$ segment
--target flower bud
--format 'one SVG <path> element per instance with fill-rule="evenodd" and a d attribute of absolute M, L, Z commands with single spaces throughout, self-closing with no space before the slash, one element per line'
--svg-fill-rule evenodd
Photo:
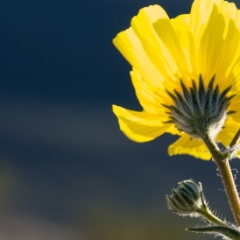
<path fill-rule="evenodd" d="M 167 195 L 166 198 L 168 206 L 171 211 L 181 215 L 187 215 L 198 216 L 200 212 L 201 213 L 207 210 L 207 205 L 204 198 L 202 190 L 202 186 L 200 182 L 198 184 L 192 179 L 188 180 L 186 180 L 179 183 L 178 184 L 178 188 L 172 190 L 172 195 Z"/>

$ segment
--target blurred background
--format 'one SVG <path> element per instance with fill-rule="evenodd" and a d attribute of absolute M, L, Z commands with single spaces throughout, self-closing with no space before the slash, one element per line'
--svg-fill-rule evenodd
<path fill-rule="evenodd" d="M 186 227 L 194 226 L 200 222 L 193 219 L 181 218 L 169 212 L 165 200 L 165 195 L 182 180 L 192 178 L 203 183 L 205 194 L 213 210 L 222 209 L 216 213 L 232 221 L 232 219 L 223 188 L 214 163 L 202 161 L 189 156 L 176 156 L 170 158 L 167 154 L 167 147 L 176 139 L 172 136 L 166 135 L 152 142 L 141 144 L 133 143 L 120 132 L 116 119 L 111 110 L 112 103 L 136 110 L 140 109 L 129 76 L 130 66 L 113 46 L 112 39 L 119 31 L 128 28 L 131 19 L 142 7 L 157 3 L 167 10 L 170 17 L 189 12 L 192 0 L 161 0 L 153 2 L 149 0 L 92 0 L 88 1 L 78 0 L 9 0 L 0 2 L 0 228 L 0 238 L 6 240 L 135 240 L 213 239 L 211 237 L 185 232 Z M 233 160 L 233 168 L 240 169 L 239 161 Z M 240 8 L 240 1 L 235 2 Z"/>

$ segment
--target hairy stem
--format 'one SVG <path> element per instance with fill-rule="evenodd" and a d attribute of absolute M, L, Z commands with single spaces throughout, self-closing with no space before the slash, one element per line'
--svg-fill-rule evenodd
<path fill-rule="evenodd" d="M 199 215 L 200 214 L 206 219 L 210 222 L 220 226 L 226 226 L 228 225 L 212 213 L 210 212 L 208 208 L 207 208 L 203 211 L 198 211 Z"/>
<path fill-rule="evenodd" d="M 240 202 L 238 192 L 236 186 L 230 166 L 229 161 L 229 157 L 227 153 L 225 153 L 221 152 L 215 143 L 207 136 L 205 136 L 202 138 L 206 145 L 210 151 L 215 162 L 218 168 L 228 199 L 229 204 L 233 213 L 235 221 L 236 222 L 239 227 L 240 225 Z M 234 138 L 231 145 L 237 144 L 236 143 L 239 138 L 239 131 Z"/>
<path fill-rule="evenodd" d="M 218 167 L 222 180 L 228 199 L 230 206 L 234 216 L 236 222 L 239 227 L 240 225 L 240 204 L 238 192 L 236 187 L 235 183 L 230 166 L 228 158 L 226 161 L 221 161 L 214 159 Z"/>

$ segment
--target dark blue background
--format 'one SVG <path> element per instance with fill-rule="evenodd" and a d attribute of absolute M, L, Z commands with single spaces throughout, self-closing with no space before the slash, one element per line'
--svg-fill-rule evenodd
<path fill-rule="evenodd" d="M 0 237 L 20 240 L 25 239 L 51 239 L 65 240 L 80 239 L 100 240 L 145 239 L 202 239 L 202 236 L 184 232 L 184 228 L 196 224 L 186 219 L 181 219 L 168 211 L 165 201 L 165 195 L 182 180 L 192 178 L 202 182 L 213 209 L 219 208 L 231 220 L 225 194 L 213 162 L 200 161 L 189 156 L 177 156 L 169 158 L 166 147 L 176 139 L 172 136 L 166 135 L 150 143 L 138 144 L 130 141 L 120 131 L 116 119 L 110 109 L 113 103 L 132 109 L 140 109 L 129 76 L 130 66 L 113 46 L 112 39 L 117 33 L 129 27 L 130 20 L 142 7 L 156 3 L 161 5 L 168 13 L 170 17 L 189 12 L 192 1 L 188 0 L 152 2 L 148 0 L 96 0 L 92 1 L 72 0 L 9 0 L 0 2 L 0 162 L 0 222 Z M 239 168 L 239 162 L 234 159 L 234 167 Z"/>

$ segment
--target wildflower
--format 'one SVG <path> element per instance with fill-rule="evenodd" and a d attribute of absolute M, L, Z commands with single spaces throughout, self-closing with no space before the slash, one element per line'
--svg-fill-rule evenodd
<path fill-rule="evenodd" d="M 220 141 L 224 146 L 228 146 L 240 126 L 240 111 L 239 107 L 240 101 L 240 53 L 240 12 L 234 4 L 221 0 L 194 0 L 190 13 L 181 15 L 170 20 L 164 9 L 157 5 L 153 5 L 140 10 L 137 16 L 133 17 L 130 28 L 118 34 L 113 41 L 114 44 L 132 66 L 131 78 L 138 99 L 143 109 L 141 112 L 126 109 L 119 106 L 113 105 L 113 110 L 118 119 L 121 130 L 131 139 L 137 142 L 145 142 L 155 139 L 164 133 L 168 133 L 181 136 L 176 142 L 169 146 L 168 151 L 170 155 L 181 154 L 188 154 L 208 161 L 211 156 L 202 139 L 206 136 L 215 141 Z"/>

